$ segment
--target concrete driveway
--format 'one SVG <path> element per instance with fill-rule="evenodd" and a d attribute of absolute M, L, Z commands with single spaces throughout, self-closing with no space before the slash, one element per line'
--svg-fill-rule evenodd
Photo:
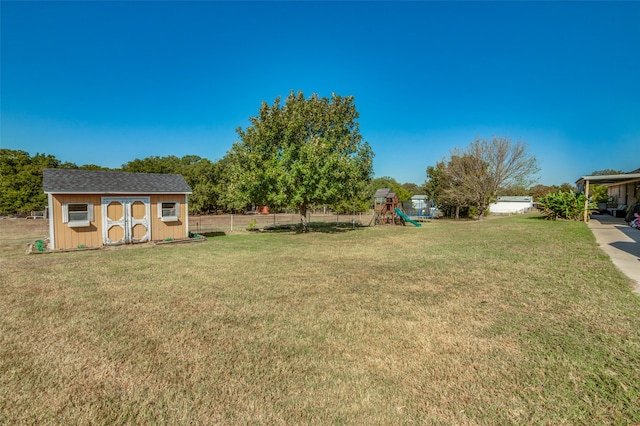
<path fill-rule="evenodd" d="M 634 281 L 635 285 L 634 292 L 640 294 L 640 230 L 632 228 L 621 218 L 615 218 L 609 215 L 593 214 L 588 225 L 595 237 L 597 242 L 604 251 L 612 260 L 615 265 L 626 275 Z"/>

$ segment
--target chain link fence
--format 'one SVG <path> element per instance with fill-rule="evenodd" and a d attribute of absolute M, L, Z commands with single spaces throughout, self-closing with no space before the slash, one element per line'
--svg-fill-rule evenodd
<path fill-rule="evenodd" d="M 273 229 L 291 227 L 300 224 L 300 215 L 295 213 L 278 213 L 276 214 L 254 214 L 194 215 L 189 215 L 189 232 L 202 235 L 215 234 L 265 229 Z M 306 216 L 311 228 L 320 225 L 336 225 L 342 227 L 350 227 L 367 226 L 372 225 L 373 213 L 335 214 L 315 214 L 311 213 Z"/>

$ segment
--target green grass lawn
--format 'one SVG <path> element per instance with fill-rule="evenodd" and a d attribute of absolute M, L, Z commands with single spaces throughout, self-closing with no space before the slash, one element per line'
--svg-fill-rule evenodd
<path fill-rule="evenodd" d="M 240 233 L 185 245 L 169 245 L 25 256 L 23 245 L 0 244 L 0 424 L 172 423 L 235 424 L 640 424 L 640 297 L 631 293 L 631 284 L 601 251 L 584 223 L 544 221 L 530 215 L 473 222 L 433 221 L 422 227 L 379 227 L 340 232 L 285 233 Z"/>

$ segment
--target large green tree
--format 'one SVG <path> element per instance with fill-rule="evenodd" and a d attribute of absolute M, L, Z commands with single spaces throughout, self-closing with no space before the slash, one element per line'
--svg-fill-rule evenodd
<path fill-rule="evenodd" d="M 0 214 L 11 214 L 36 210 L 43 210 L 47 203 L 47 198 L 43 191 L 43 168 L 78 168 L 74 163 L 63 163 L 51 155 L 37 153 L 32 157 L 28 152 L 20 150 L 0 149 Z"/>
<path fill-rule="evenodd" d="M 282 106 L 279 96 L 271 106 L 264 101 L 257 116 L 250 118 L 251 125 L 245 129 L 238 128 L 239 141 L 234 144 L 228 154 L 231 167 L 229 175 L 229 200 L 234 207 L 241 208 L 251 203 L 266 205 L 276 208 L 290 208 L 299 211 L 303 230 L 307 229 L 306 219 L 307 210 L 314 205 L 335 205 L 365 198 L 366 186 L 372 175 L 373 153 L 368 143 L 364 141 L 359 130 L 358 113 L 352 96 L 345 97 L 334 94 L 329 98 L 315 95 L 305 98 L 302 92 L 296 93 L 292 91 Z"/>

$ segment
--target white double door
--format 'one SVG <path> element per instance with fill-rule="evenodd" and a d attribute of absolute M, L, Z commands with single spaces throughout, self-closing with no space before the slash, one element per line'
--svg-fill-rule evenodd
<path fill-rule="evenodd" d="M 151 238 L 150 213 L 150 197 L 102 197 L 102 214 L 103 222 L 102 226 L 103 236 L 103 244 L 110 245 L 148 242 Z"/>

